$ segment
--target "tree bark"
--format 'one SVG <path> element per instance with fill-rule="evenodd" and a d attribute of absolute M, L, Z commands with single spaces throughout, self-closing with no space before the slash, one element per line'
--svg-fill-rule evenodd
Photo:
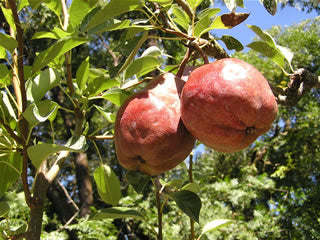
<path fill-rule="evenodd" d="M 75 164 L 76 172 L 77 183 L 79 192 L 80 206 L 80 216 L 83 217 L 89 214 L 90 214 L 90 207 L 93 203 L 93 194 L 92 185 L 90 177 L 88 165 L 87 154 L 85 153 L 77 153 L 74 160 Z"/>

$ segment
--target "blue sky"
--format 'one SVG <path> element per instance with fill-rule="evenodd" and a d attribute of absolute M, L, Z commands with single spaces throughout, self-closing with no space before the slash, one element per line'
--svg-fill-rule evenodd
<path fill-rule="evenodd" d="M 246 25 L 246 24 L 259 26 L 261 29 L 265 30 L 270 28 L 274 25 L 289 26 L 293 24 L 298 23 L 305 19 L 314 18 L 319 15 L 315 11 L 308 13 L 301 11 L 296 8 L 292 7 L 286 7 L 282 9 L 279 6 L 277 13 L 273 16 L 269 14 L 261 3 L 257 0 L 244 0 L 245 9 L 241 8 L 237 8 L 236 12 L 245 12 L 250 13 L 250 15 L 245 22 L 237 26 L 232 29 L 224 30 L 216 30 L 212 33 L 216 33 L 220 38 L 223 34 L 227 34 L 237 38 L 244 46 L 251 43 L 252 38 L 256 36 Z M 223 9 L 219 14 L 223 13 L 227 13 L 230 11 L 222 5 L 216 5 L 214 6 Z"/>

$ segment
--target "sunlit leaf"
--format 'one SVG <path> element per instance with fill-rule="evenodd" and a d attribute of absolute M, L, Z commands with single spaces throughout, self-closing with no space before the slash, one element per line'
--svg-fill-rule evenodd
<path fill-rule="evenodd" d="M 0 6 L 3 14 L 10 27 L 15 30 L 16 30 L 16 27 L 14 19 L 12 13 L 11 9 L 6 8 L 2 6 Z M 0 41 L 1 43 L 1 39 Z"/>
<path fill-rule="evenodd" d="M 44 1 L 42 0 L 28 0 L 30 5 L 33 9 L 36 9 L 41 3 L 42 2 Z"/>
<path fill-rule="evenodd" d="M 0 46 L 6 49 L 11 53 L 13 52 L 16 47 L 17 49 L 18 43 L 15 39 L 8 35 L 0 32 Z"/>
<path fill-rule="evenodd" d="M 116 115 L 114 113 L 108 112 L 106 110 L 99 106 L 95 105 L 94 106 L 107 121 L 111 123 L 115 122 Z"/>
<path fill-rule="evenodd" d="M 200 12 L 199 20 L 196 24 L 194 28 L 194 35 L 196 36 L 200 36 L 206 32 L 210 31 L 212 28 L 212 17 L 216 15 L 217 13 L 221 11 L 221 10 L 217 8 L 212 8 L 214 9 L 205 9 L 201 14 Z"/>
<path fill-rule="evenodd" d="M 77 26 L 82 20 L 95 6 L 98 1 L 96 0 L 72 0 L 71 5 L 69 10 L 70 18 L 70 22 L 73 27 Z"/>
<path fill-rule="evenodd" d="M 87 57 L 80 65 L 78 69 L 77 68 L 76 76 L 76 80 L 78 85 L 80 89 L 80 90 L 84 90 L 86 86 L 87 81 L 89 76 L 89 68 L 90 64 L 89 61 L 89 57 Z"/>
<path fill-rule="evenodd" d="M 173 16 L 176 16 L 173 19 L 176 23 L 180 25 L 184 30 L 188 31 L 189 27 L 190 19 L 188 15 L 181 7 L 176 4 L 173 4 L 171 7 Z"/>
<path fill-rule="evenodd" d="M 111 207 L 113 208 L 108 208 L 100 210 L 92 216 L 91 215 L 90 220 L 95 220 L 112 219 L 131 218 L 142 220 L 145 220 L 143 216 L 138 212 L 132 209 L 125 207 Z"/>
<path fill-rule="evenodd" d="M 202 231 L 200 237 L 198 239 L 204 234 L 210 231 L 217 230 L 223 227 L 227 226 L 232 223 L 232 220 L 226 219 L 216 219 L 207 223 L 202 229 Z"/>
<path fill-rule="evenodd" d="M 32 40 L 35 39 L 49 38 L 50 39 L 58 39 L 58 37 L 55 33 L 51 32 L 47 32 L 42 31 L 38 32 L 37 32 L 33 35 Z"/>
<path fill-rule="evenodd" d="M 71 137 L 65 145 L 48 144 L 44 143 L 40 143 L 36 145 L 31 146 L 27 149 L 28 155 L 33 165 L 37 168 L 39 167 L 43 160 L 44 160 L 49 156 L 55 153 L 62 151 L 81 152 L 85 151 L 86 144 L 86 140 L 85 136 L 82 136 L 78 137 Z"/>
<path fill-rule="evenodd" d="M 107 91 L 101 96 L 101 97 L 109 101 L 118 106 L 121 106 L 123 102 L 127 99 L 128 95 L 123 90 L 119 89 L 112 89 Z"/>
<path fill-rule="evenodd" d="M 200 5 L 203 0 L 187 0 L 187 2 L 193 10 L 194 10 Z"/>
<path fill-rule="evenodd" d="M 62 8 L 61 0 L 44 0 L 44 2 L 45 6 L 49 8 L 52 11 L 59 17 L 57 18 L 61 18 Z"/>
<path fill-rule="evenodd" d="M 275 47 L 276 45 L 275 41 L 271 35 L 267 32 L 263 31 L 262 29 L 257 26 L 253 25 L 247 25 L 247 27 L 251 29 L 253 31 L 265 42 L 272 47 Z"/>

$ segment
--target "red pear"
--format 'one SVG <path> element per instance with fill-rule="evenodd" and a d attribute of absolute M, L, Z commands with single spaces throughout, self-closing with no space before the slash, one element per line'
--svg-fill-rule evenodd
<path fill-rule="evenodd" d="M 268 131 L 277 114 L 277 104 L 274 96 L 267 81 L 261 73 L 251 65 L 241 60 L 232 58 L 226 58 L 199 67 L 192 71 L 187 82 L 184 87 L 181 98 L 181 116 L 185 125 L 190 132 L 194 136 L 206 145 L 219 152 L 236 152 L 245 148 L 255 141 L 257 137 Z"/>
<path fill-rule="evenodd" d="M 181 119 L 180 110 L 180 94 L 185 83 L 184 81 L 170 73 L 166 73 L 155 78 L 147 85 L 145 89 L 130 96 L 119 109 L 116 119 L 114 136 L 117 158 L 121 165 L 128 170 L 139 171 L 151 175 L 156 175 L 167 171 L 175 167 L 184 160 L 189 155 L 193 148 L 195 140 L 185 127 Z"/>

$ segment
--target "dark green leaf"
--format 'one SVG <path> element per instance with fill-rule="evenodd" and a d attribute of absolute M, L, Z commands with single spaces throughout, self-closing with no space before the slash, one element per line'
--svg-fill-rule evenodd
<path fill-rule="evenodd" d="M 192 219 L 197 222 L 199 222 L 199 216 L 201 208 L 201 200 L 198 196 L 198 195 L 191 191 L 185 190 L 181 190 L 183 191 L 174 192 L 169 194 L 169 198 L 170 196 L 176 203 L 179 208 L 187 215 Z"/>
<path fill-rule="evenodd" d="M 95 220 L 112 219 L 131 218 L 133 218 L 141 220 L 145 220 L 143 216 L 138 212 L 132 209 L 125 207 L 113 207 L 111 208 L 105 208 L 107 209 L 100 210 L 92 216 L 91 215 L 90 220 Z"/>
<path fill-rule="evenodd" d="M 242 51 L 244 48 L 242 44 L 235 38 L 229 35 L 223 35 L 221 39 L 226 45 L 229 50 L 231 50 Z"/>
<path fill-rule="evenodd" d="M 87 81 L 89 76 L 89 68 L 90 64 L 89 61 L 89 57 L 87 57 L 80 65 L 78 69 L 77 70 L 76 75 L 76 79 L 78 86 L 81 91 L 85 90 Z"/>
<path fill-rule="evenodd" d="M 12 152 L 12 153 L 5 154 L 1 154 L 0 159 L 0 197 L 5 193 L 12 183 L 19 179 L 22 169 L 22 157 L 20 153 L 16 152 Z"/>
<path fill-rule="evenodd" d="M 10 208 L 9 204 L 7 202 L 3 201 L 1 201 L 0 204 L 0 217 L 3 217 L 4 216 L 9 212 Z"/>
<path fill-rule="evenodd" d="M 4 34 L 0 32 L 0 46 L 6 49 L 7 49 L 11 54 L 18 45 L 18 42 L 13 38 L 10 36 L 6 34 Z"/>
<path fill-rule="evenodd" d="M 135 75 L 138 77 L 142 76 L 154 70 L 161 65 L 160 61 L 156 58 L 152 56 L 144 56 L 146 57 L 141 57 L 134 60 L 128 67 L 125 72 L 125 79 L 127 79 L 132 77 Z"/>
<path fill-rule="evenodd" d="M 120 182 L 118 178 L 113 171 L 108 165 L 100 165 L 94 172 L 94 179 L 96 183 L 99 195 L 104 202 L 112 205 L 113 206 L 117 205 L 121 197 L 120 184 Z"/>
<path fill-rule="evenodd" d="M 141 193 L 149 181 L 150 181 L 151 177 L 148 175 L 144 174 L 140 172 L 134 171 L 129 171 L 126 175 L 126 177 L 127 181 L 131 184 L 137 193 Z"/>
<path fill-rule="evenodd" d="M 277 0 L 260 0 L 260 1 L 268 12 L 272 15 L 275 15 L 277 11 Z"/>
<path fill-rule="evenodd" d="M 82 152 L 85 150 L 86 143 L 86 139 L 85 136 L 80 136 L 79 138 L 75 137 L 70 138 L 67 143 L 63 146 L 63 145 L 50 144 L 40 143 L 36 145 L 31 146 L 27 149 L 28 155 L 33 165 L 37 168 L 39 167 L 43 160 L 44 160 L 49 156 L 53 154 L 61 151 Z"/>

